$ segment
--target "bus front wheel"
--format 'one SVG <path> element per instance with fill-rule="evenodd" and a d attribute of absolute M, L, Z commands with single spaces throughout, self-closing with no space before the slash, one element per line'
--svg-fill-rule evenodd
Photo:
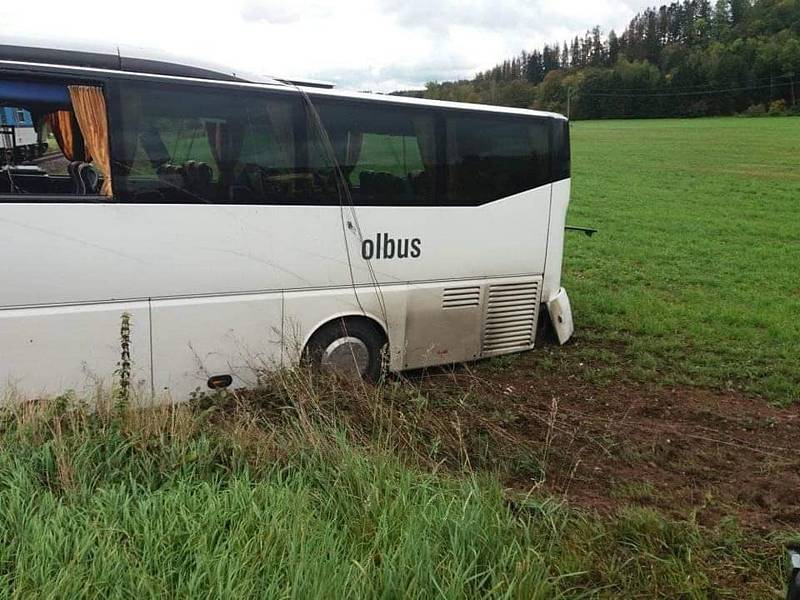
<path fill-rule="evenodd" d="M 385 335 L 377 325 L 366 319 L 354 318 L 350 319 L 339 319 L 325 325 L 313 335 L 307 346 L 306 355 L 313 368 L 333 372 L 347 377 L 360 378 L 373 383 L 377 382 L 384 373 L 386 347 L 387 343 Z"/>

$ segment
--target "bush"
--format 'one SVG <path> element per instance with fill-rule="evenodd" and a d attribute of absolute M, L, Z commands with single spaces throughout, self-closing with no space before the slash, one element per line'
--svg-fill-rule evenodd
<path fill-rule="evenodd" d="M 754 104 L 749 106 L 745 111 L 741 113 L 742 116 L 751 117 L 758 117 L 766 115 L 767 111 L 765 104 Z"/>
<path fill-rule="evenodd" d="M 787 113 L 787 106 L 785 101 L 781 99 L 771 102 L 769 106 L 769 116 L 785 116 Z"/>
<path fill-rule="evenodd" d="M 702 99 L 687 106 L 680 111 L 682 117 L 683 116 L 693 118 L 706 116 L 711 112 L 708 101 L 706 99 Z M 753 108 L 755 107 L 750 107 L 748 111 Z M 750 116 L 757 116 L 755 115 L 747 115 Z M 762 114 L 763 112 L 763 106 L 762 108 Z"/>

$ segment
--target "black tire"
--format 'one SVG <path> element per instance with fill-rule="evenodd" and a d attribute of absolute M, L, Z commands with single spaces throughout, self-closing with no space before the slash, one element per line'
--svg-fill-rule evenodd
<path fill-rule="evenodd" d="M 323 358 L 328 348 L 337 341 L 350 337 L 360 340 L 366 349 L 367 363 L 363 369 L 359 369 L 362 378 L 366 381 L 373 383 L 378 382 L 384 374 L 385 368 L 385 349 L 387 342 L 385 336 L 378 326 L 364 319 L 340 319 L 324 326 L 313 335 L 307 346 L 305 355 L 311 366 L 316 369 L 323 369 Z"/>
<path fill-rule="evenodd" d="M 540 305 L 537 327 L 535 343 L 536 346 L 555 345 L 559 345 L 558 338 L 545 303 Z"/>

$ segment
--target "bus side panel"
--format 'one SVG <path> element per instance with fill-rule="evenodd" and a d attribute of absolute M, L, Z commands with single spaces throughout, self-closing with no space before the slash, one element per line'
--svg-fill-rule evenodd
<path fill-rule="evenodd" d="M 51 203 L 31 204 L 0 204 L 0 258 L 6 282 L 0 290 L 0 311 L 8 317 L 0 341 L 5 375 L 29 378 L 35 357 L 21 354 L 18 349 L 27 328 L 39 332 L 38 338 L 59 340 L 59 327 L 67 326 L 68 335 L 58 350 L 65 371 L 55 380 L 71 385 L 82 378 L 81 355 L 99 353 L 108 338 L 115 342 L 119 335 L 119 314 L 87 310 L 80 320 L 61 323 L 58 317 L 43 319 L 40 313 L 19 313 L 24 307 L 48 305 L 55 315 L 62 309 L 54 305 L 69 305 L 67 312 L 98 305 L 121 306 L 115 302 L 152 299 L 152 324 L 145 313 L 134 318 L 135 335 L 136 352 L 147 352 L 147 374 L 150 370 L 150 330 L 152 325 L 154 387 L 158 401 L 184 400 L 192 390 L 205 388 L 209 375 L 234 375 L 234 385 L 252 384 L 256 367 L 272 366 L 281 362 L 282 290 L 317 287 L 343 288 L 352 299 L 338 207 L 302 207 Z M 103 373 L 114 371 L 119 358 L 112 354 L 104 363 Z M 47 385 L 48 393 L 62 392 Z"/>
<path fill-rule="evenodd" d="M 269 292 L 284 289 L 345 286 L 350 283 L 338 207 L 301 207 L 102 203 L 90 204 L 0 204 L 0 263 L 6 280 L 0 290 L 0 308 L 50 304 L 75 304 L 149 298 L 184 298 Z M 353 245 L 354 261 L 358 261 L 358 246 Z"/>
<path fill-rule="evenodd" d="M 408 282 L 440 281 L 447 279 L 469 279 L 543 273 L 548 239 L 548 225 L 551 197 L 551 184 L 546 185 L 480 206 L 383 207 L 359 206 L 356 211 L 365 242 L 376 249 L 371 255 L 373 268 L 381 282 L 403 281 Z M 377 247 L 387 245 L 406 240 L 418 240 L 419 251 L 403 258 L 387 257 L 386 253 L 378 254 Z M 356 274 L 360 283 L 370 282 L 363 261 L 356 261 Z M 358 239 L 351 240 L 354 248 L 359 248 Z"/>
<path fill-rule="evenodd" d="M 337 288 L 352 286 L 350 267 L 356 284 L 370 286 L 374 276 L 384 285 L 544 273 L 551 185 L 478 207 L 356 207 L 363 244 L 349 214 L 345 214 L 345 234 L 339 206 L 264 206 L 108 204 L 0 204 L 0 257 L 6 281 L 0 293 L 0 308 L 50 304 L 101 302 L 147 298 L 173 298 L 269 292 L 279 290 Z M 377 254 L 377 246 L 398 248 L 402 244 L 407 251 Z M 371 248 L 372 272 L 362 257 Z M 349 253 L 344 250 L 343 234 L 347 237 Z M 549 230 L 558 234 L 555 219 Z M 555 237 L 550 242 L 551 249 L 556 248 Z"/>
<path fill-rule="evenodd" d="M 258 383 L 259 374 L 280 367 L 282 363 L 282 293 L 240 295 L 153 301 L 153 345 L 156 401 L 173 402 L 187 399 L 194 391 L 208 391 L 207 381 L 214 376 L 231 375 L 233 379 L 232 388 L 253 387 Z"/>
<path fill-rule="evenodd" d="M 537 285 L 534 297 L 538 298 L 545 266 L 552 185 L 548 185 L 476 207 L 358 207 L 358 215 L 365 242 L 375 247 L 396 245 L 404 240 L 419 241 L 419 254 L 401 259 L 386 258 L 386 252 L 371 261 L 381 282 L 396 280 L 409 281 L 403 348 L 393 348 L 393 369 L 402 370 L 467 361 L 483 355 L 516 351 L 532 347 L 533 341 L 506 345 L 484 344 L 485 308 L 493 284 L 515 285 L 514 281 L 502 283 L 499 279 L 521 277 L 522 281 Z M 531 304 L 532 315 L 537 313 L 539 307 Z M 356 271 L 361 281 L 363 270 L 359 267 Z"/>
<path fill-rule="evenodd" d="M 151 366 L 149 312 L 147 302 L 111 303 L 97 305 L 0 310 L 0 339 L 2 343 L 2 355 L 0 359 L 0 399 L 4 403 L 15 402 L 59 395 L 72 390 L 80 400 L 92 399 L 101 387 L 107 398 L 112 388 L 119 383 L 118 372 L 122 354 L 121 333 L 122 316 L 127 313 L 130 317 L 131 381 L 137 398 L 147 400 L 151 393 Z"/>

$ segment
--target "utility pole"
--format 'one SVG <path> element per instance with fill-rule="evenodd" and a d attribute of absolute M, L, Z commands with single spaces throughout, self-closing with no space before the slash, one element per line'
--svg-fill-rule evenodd
<path fill-rule="evenodd" d="M 568 86 L 567 93 L 567 115 L 568 121 L 571 117 L 571 102 L 572 88 Z"/>

